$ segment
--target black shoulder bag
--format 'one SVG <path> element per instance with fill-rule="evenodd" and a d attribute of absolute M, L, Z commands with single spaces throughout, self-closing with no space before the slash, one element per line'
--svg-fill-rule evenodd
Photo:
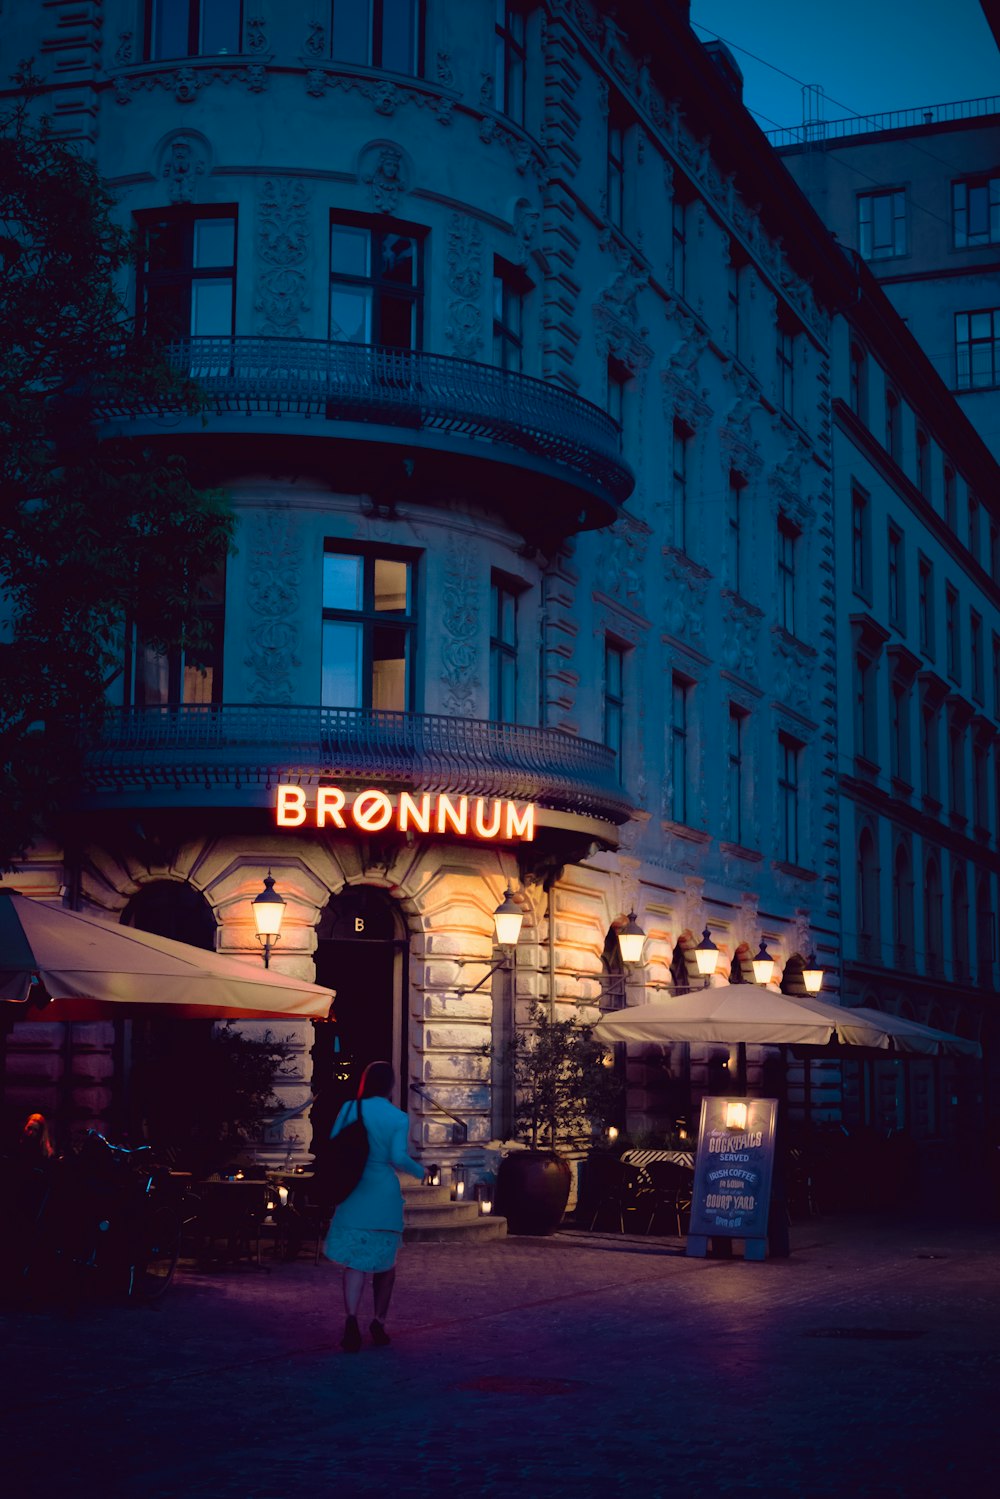
<path fill-rule="evenodd" d="M 358 1118 L 344 1127 L 336 1136 L 323 1142 L 315 1156 L 315 1172 L 312 1190 L 317 1201 L 327 1209 L 332 1209 L 344 1201 L 354 1190 L 360 1181 L 369 1153 L 369 1138 L 363 1121 L 360 1097 L 358 1103 Z"/>

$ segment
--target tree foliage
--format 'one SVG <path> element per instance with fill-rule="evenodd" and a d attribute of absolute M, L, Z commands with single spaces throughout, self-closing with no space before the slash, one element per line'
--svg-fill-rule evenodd
<path fill-rule="evenodd" d="M 118 286 L 133 257 L 133 240 L 114 218 L 114 198 L 90 162 L 30 116 L 33 78 L 25 68 L 15 77 L 22 99 L 0 123 L 0 683 L 0 868 L 9 868 L 73 795 L 86 742 L 99 723 L 108 683 L 120 668 L 126 620 L 154 650 L 182 647 L 196 657 L 203 644 L 197 609 L 200 580 L 220 564 L 230 543 L 233 519 L 223 494 L 194 488 L 182 456 L 102 431 L 98 412 L 108 395 L 191 413 L 201 406 L 196 385 L 172 373 L 134 339 Z"/>
<path fill-rule="evenodd" d="M 621 1092 L 621 1082 L 605 1063 L 607 1049 L 594 1039 L 591 1028 L 571 1020 L 557 1021 L 550 1017 L 546 1008 L 533 1000 L 528 1013 L 529 1026 L 518 1029 L 498 1058 L 489 1046 L 485 1050 L 511 1068 L 515 1090 L 515 1132 L 531 1149 L 589 1143 L 595 1124 L 606 1123 Z"/>

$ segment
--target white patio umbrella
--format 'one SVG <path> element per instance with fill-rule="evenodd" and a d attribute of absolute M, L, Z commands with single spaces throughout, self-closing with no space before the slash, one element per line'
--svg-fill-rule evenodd
<path fill-rule="evenodd" d="M 791 996 L 754 984 L 721 985 L 686 994 L 663 998 L 606 1014 L 594 1029 L 595 1038 L 608 1044 L 623 1041 L 719 1043 L 723 1044 L 804 1045 L 827 1046 L 832 1042 L 881 1050 L 930 1055 L 949 1054 L 982 1055 L 978 1043 L 879 1011 L 844 1008 L 809 996 Z"/>
<path fill-rule="evenodd" d="M 333 990 L 279 974 L 252 960 L 232 958 L 55 906 L 0 886 L 0 1002 L 0 1016 L 9 1020 L 85 1020 L 154 1011 L 185 1018 L 326 1018 L 333 999 Z"/>

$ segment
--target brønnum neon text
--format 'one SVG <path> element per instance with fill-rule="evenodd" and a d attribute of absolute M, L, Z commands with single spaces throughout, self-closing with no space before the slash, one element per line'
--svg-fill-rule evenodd
<path fill-rule="evenodd" d="M 370 788 L 350 794 L 337 787 L 318 787 L 314 802 L 308 803 L 304 788 L 289 784 L 277 785 L 276 820 L 278 827 L 331 826 L 344 831 L 352 827 L 364 833 L 379 832 L 391 826 L 400 831 L 487 839 L 532 841 L 534 837 L 534 805 L 520 805 L 509 800 L 430 793 L 399 793 L 396 799 L 380 789 Z"/>

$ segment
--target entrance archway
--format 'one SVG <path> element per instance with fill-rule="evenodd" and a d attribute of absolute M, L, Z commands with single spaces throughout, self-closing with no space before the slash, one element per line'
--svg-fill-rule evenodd
<path fill-rule="evenodd" d="M 404 1000 L 407 988 L 408 935 L 396 905 L 380 888 L 357 884 L 330 898 L 317 927 L 316 982 L 336 990 L 333 1022 L 316 1025 L 313 1084 L 317 1099 L 313 1112 L 314 1133 L 320 1133 L 347 1097 L 354 1096 L 362 1070 L 371 1060 L 390 1060 L 398 1079 L 394 1102 L 405 1108 L 408 1077 L 407 1007 Z"/>

